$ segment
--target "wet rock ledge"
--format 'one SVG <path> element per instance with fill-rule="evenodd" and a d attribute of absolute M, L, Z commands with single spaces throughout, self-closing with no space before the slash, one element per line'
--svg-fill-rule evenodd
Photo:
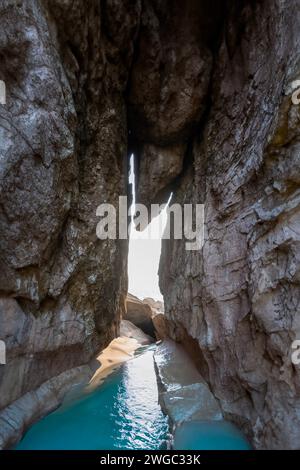
<path fill-rule="evenodd" d="M 208 386 L 183 348 L 177 343 L 167 339 L 159 344 L 154 355 L 155 368 L 157 375 L 159 394 L 159 401 L 163 411 L 169 417 L 170 423 L 170 428 L 173 438 L 173 445 L 175 449 L 184 448 L 184 436 L 190 432 L 190 427 L 197 435 L 198 428 L 203 430 L 203 425 L 209 429 L 214 427 L 214 423 L 218 422 L 219 433 L 225 433 L 225 439 L 228 432 L 235 435 L 236 443 L 241 442 L 246 448 L 248 444 L 243 442 L 243 438 L 235 427 L 230 423 L 224 420 L 222 412 L 218 402 L 210 390 Z"/>
<path fill-rule="evenodd" d="M 187 354 L 181 346 L 171 340 L 165 340 L 158 345 L 154 355 L 155 367 L 157 374 L 160 404 L 164 412 L 169 416 L 173 432 L 178 426 L 187 421 L 198 420 L 220 420 L 224 418 L 218 403 Z"/>

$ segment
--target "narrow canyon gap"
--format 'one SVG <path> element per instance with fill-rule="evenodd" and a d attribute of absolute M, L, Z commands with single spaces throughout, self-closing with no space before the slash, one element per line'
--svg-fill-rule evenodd
<path fill-rule="evenodd" d="M 129 182 L 132 193 L 132 205 L 130 209 L 130 219 L 131 225 L 129 231 L 128 264 L 128 292 L 134 295 L 141 299 L 148 298 L 152 298 L 156 300 L 163 301 L 159 286 L 158 270 L 161 253 L 161 241 L 164 230 L 166 226 L 167 218 L 166 206 L 151 222 L 143 231 L 137 230 L 134 218 L 136 209 L 135 204 L 136 200 L 135 191 L 134 155 L 130 157 L 130 165 Z"/>
<path fill-rule="evenodd" d="M 2 0 L 0 7 L 0 79 L 6 83 L 7 103 L 0 106 L 0 296 L 0 339 L 6 342 L 8 363 L 0 368 L 0 447 L 10 446 L 32 422 L 58 404 L 74 377 L 85 372 L 85 364 L 118 333 L 127 290 L 127 260 L 128 244 L 126 240 L 100 240 L 96 238 L 97 206 L 106 201 L 118 207 L 118 196 L 127 194 L 128 156 L 134 153 L 136 160 L 136 201 L 147 205 L 166 202 L 172 191 L 172 202 L 205 204 L 205 244 L 199 251 L 185 251 L 185 240 L 163 240 L 159 277 L 164 300 L 169 336 L 186 346 L 217 399 L 226 418 L 238 424 L 256 448 L 300 448 L 300 372 L 291 362 L 291 343 L 300 335 L 299 244 L 299 186 L 300 180 L 299 107 L 292 103 L 293 82 L 300 79 L 300 0 L 188 0 L 182 3 L 174 0 L 23 0 Z"/>

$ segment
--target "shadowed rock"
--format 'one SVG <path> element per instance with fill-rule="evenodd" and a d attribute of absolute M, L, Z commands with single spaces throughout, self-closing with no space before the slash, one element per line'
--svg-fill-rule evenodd
<path fill-rule="evenodd" d="M 154 328 L 152 320 L 152 310 L 150 306 L 131 294 L 128 294 L 126 300 L 126 311 L 123 317 L 124 319 L 129 321 L 139 328 L 145 333 L 150 336 L 154 337 Z"/>

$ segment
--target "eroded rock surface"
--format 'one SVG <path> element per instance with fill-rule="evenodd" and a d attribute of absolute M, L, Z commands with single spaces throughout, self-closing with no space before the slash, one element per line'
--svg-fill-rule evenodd
<path fill-rule="evenodd" d="M 60 405 L 65 395 L 73 387 L 85 384 L 92 375 L 92 370 L 89 366 L 86 365 L 70 369 L 50 379 L 37 388 L 33 391 L 28 392 L 10 405 L 0 412 L 0 449 L 4 449 L 17 443 L 30 425 L 55 409 Z"/>
<path fill-rule="evenodd" d="M 123 316 L 124 320 L 128 320 L 129 321 L 139 328 L 148 335 L 154 337 L 154 328 L 152 320 L 152 310 L 150 306 L 146 303 L 145 303 L 137 297 L 129 293 L 128 292 L 126 299 L 126 307 L 125 312 Z"/>
<path fill-rule="evenodd" d="M 299 448 L 300 436 L 300 368 L 291 363 L 292 343 L 299 335 L 299 303 L 300 297 L 299 274 L 299 222 L 300 218 L 299 193 L 300 158 L 299 133 L 299 107 L 292 104 L 291 85 L 300 73 L 299 1 L 254 2 L 232 3 L 227 12 L 221 41 L 216 55 L 212 81 L 211 105 L 203 127 L 192 143 L 191 162 L 174 193 L 174 203 L 205 203 L 205 240 L 203 248 L 196 252 L 185 251 L 185 240 L 163 241 L 163 254 L 160 266 L 160 278 L 171 337 L 180 338 L 185 332 L 199 344 L 200 371 L 219 401 L 226 417 L 236 422 L 247 434 L 257 448 Z"/>
<path fill-rule="evenodd" d="M 96 208 L 100 203 L 107 202 L 118 205 L 118 196 L 127 192 L 127 129 L 124 96 L 132 59 L 133 46 L 140 15 L 140 1 L 119 2 L 75 1 L 2 0 L 0 6 L 1 31 L 0 36 L 0 79 L 6 82 L 7 100 L 0 110 L 0 148 L 1 158 L 0 181 L 0 222 L 1 226 L 0 267 L 0 338 L 5 341 L 7 349 L 7 365 L 0 367 L 0 409 L 66 370 L 85 363 L 117 334 L 127 288 L 127 241 L 96 239 Z"/>

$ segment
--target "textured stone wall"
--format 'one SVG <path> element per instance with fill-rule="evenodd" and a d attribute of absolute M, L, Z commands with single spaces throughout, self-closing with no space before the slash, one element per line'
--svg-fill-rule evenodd
<path fill-rule="evenodd" d="M 7 85 L 7 104 L 0 109 L 0 198 L 0 338 L 7 343 L 7 366 L 0 366 L 0 409 L 52 377 L 70 368 L 85 363 L 116 334 L 127 288 L 127 241 L 101 241 L 96 238 L 96 207 L 103 202 L 118 203 L 118 195 L 127 193 L 127 123 L 123 94 L 127 84 L 140 9 L 139 2 L 107 2 L 76 0 L 26 1 L 2 0 L 0 6 L 0 77 Z"/>
<path fill-rule="evenodd" d="M 203 375 L 209 383 L 226 416 L 239 424 L 257 448 L 299 448 L 300 436 L 300 369 L 291 363 L 291 345 L 293 340 L 300 337 L 300 287 L 299 283 L 300 199 L 300 133 L 299 128 L 300 108 L 291 103 L 291 83 L 300 77 L 299 1 L 268 1 L 264 2 L 240 2 L 228 9 L 219 48 L 216 54 L 211 86 L 211 101 L 203 124 L 190 145 L 189 167 L 185 169 L 174 195 L 174 202 L 205 203 L 205 244 L 199 252 L 186 252 L 182 241 L 164 241 L 160 268 L 160 278 L 171 335 L 185 343 L 192 337 L 199 345 L 193 352 Z"/>

